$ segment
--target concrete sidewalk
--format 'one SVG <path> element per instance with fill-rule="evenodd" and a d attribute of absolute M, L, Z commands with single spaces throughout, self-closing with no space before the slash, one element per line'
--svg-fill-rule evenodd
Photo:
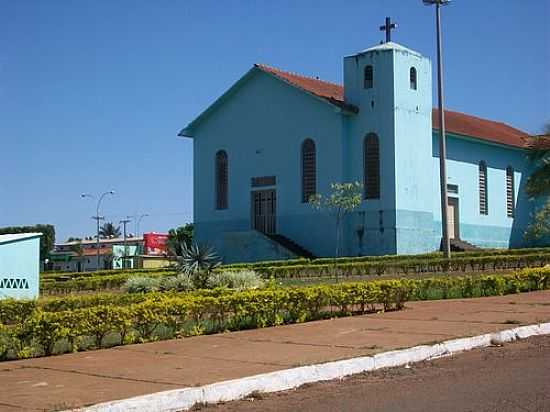
<path fill-rule="evenodd" d="M 408 303 L 403 311 L 328 320 L 270 328 L 119 347 L 106 350 L 85 352 L 52 357 L 0 363 L 0 410 L 5 411 L 33 410 L 38 411 L 64 409 L 161 391 L 201 385 L 305 365 L 374 354 L 391 350 L 509 329 L 516 326 L 550 321 L 550 291 L 479 299 L 447 300 Z"/>

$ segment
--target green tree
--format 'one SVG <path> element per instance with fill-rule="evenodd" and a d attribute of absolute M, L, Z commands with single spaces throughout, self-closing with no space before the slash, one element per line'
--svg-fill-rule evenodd
<path fill-rule="evenodd" d="M 531 197 L 537 197 L 550 194 L 550 124 L 547 124 L 545 129 L 547 134 L 539 136 L 533 137 L 528 144 L 529 152 L 529 156 L 532 162 L 535 162 L 535 168 L 532 174 L 529 176 L 526 187 L 527 194 Z"/>
<path fill-rule="evenodd" d="M 309 201 L 310 205 L 317 210 L 326 211 L 335 218 L 336 236 L 336 251 L 335 256 L 338 257 L 340 253 L 340 249 L 342 225 L 344 218 L 361 204 L 362 198 L 362 190 L 363 186 L 358 182 L 352 183 L 331 183 L 331 193 L 325 196 L 319 194 L 313 195 Z"/>
<path fill-rule="evenodd" d="M 111 222 L 105 222 L 101 227 L 99 232 L 100 238 L 111 238 L 109 237 L 117 238 L 121 236 L 121 231 L 120 226 L 116 226 Z"/>
<path fill-rule="evenodd" d="M 525 233 L 526 240 L 535 241 L 544 237 L 550 235 L 550 201 L 547 201 L 539 210 L 534 213 L 532 220 L 530 224 Z"/>
<path fill-rule="evenodd" d="M 194 227 L 192 223 L 191 223 L 180 226 L 175 229 L 170 229 L 168 233 L 168 237 L 167 244 L 168 250 L 172 255 L 177 256 L 181 256 L 183 252 L 182 248 L 182 244 L 184 244 L 188 247 L 191 246 L 193 239 L 193 233 Z"/>
<path fill-rule="evenodd" d="M 545 135 L 533 137 L 528 144 L 530 153 L 529 154 L 531 161 L 535 163 L 535 168 L 533 172 L 527 180 L 526 189 L 527 194 L 532 198 L 548 197 L 542 206 L 533 214 L 531 222 L 525 233 L 526 240 L 535 241 L 550 236 L 550 122 L 545 127 Z"/>

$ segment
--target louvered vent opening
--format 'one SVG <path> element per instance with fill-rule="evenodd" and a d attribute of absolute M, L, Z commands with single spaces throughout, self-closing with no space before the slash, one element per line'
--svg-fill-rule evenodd
<path fill-rule="evenodd" d="M 479 167 L 479 200 L 480 214 L 484 215 L 488 215 L 488 210 L 487 187 L 487 168 L 485 162 L 480 162 Z"/>
<path fill-rule="evenodd" d="M 376 199 L 380 198 L 380 170 L 379 147 L 379 141 L 377 135 L 371 133 L 366 137 L 364 145 L 364 188 L 365 190 L 364 195 L 365 199 Z"/>
<path fill-rule="evenodd" d="M 506 185 L 507 217 L 514 217 L 514 179 L 514 172 L 512 168 L 508 167 L 506 171 Z"/>
<path fill-rule="evenodd" d="M 316 154 L 315 143 L 310 139 L 306 139 L 302 145 L 302 202 L 308 202 L 312 196 L 316 194 Z"/>
<path fill-rule="evenodd" d="M 216 209 L 226 209 L 228 206 L 228 163 L 227 154 L 224 150 L 216 152 L 216 157 Z"/>

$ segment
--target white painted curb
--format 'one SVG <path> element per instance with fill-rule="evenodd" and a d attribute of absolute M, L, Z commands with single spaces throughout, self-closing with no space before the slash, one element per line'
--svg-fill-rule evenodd
<path fill-rule="evenodd" d="M 132 411 L 163 412 L 173 412 L 187 410 L 197 403 L 214 403 L 241 399 L 255 392 L 274 392 L 292 389 L 308 383 L 338 379 L 351 375 L 383 368 L 399 366 L 431 359 L 477 348 L 489 346 L 494 342 L 508 342 L 533 336 L 550 334 L 550 323 L 530 325 L 488 334 L 451 340 L 429 346 L 425 345 L 368 356 L 283 370 L 192 388 L 170 390 L 132 398 L 107 402 L 80 409 L 81 412 L 128 412 Z"/>

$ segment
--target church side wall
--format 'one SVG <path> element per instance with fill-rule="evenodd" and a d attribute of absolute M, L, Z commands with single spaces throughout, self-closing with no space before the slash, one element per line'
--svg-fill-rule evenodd
<path fill-rule="evenodd" d="M 447 134 L 447 163 L 448 185 L 458 185 L 458 194 L 449 194 L 449 197 L 458 197 L 459 207 L 460 238 L 477 246 L 495 248 L 520 247 L 525 245 L 523 234 L 527 226 L 529 217 L 532 211 L 533 203 L 526 198 L 524 187 L 531 167 L 523 150 L 481 143 Z M 441 235 L 441 222 L 439 176 L 439 134 L 436 130 L 433 134 L 433 193 L 434 230 L 439 241 Z M 487 168 L 488 215 L 480 214 L 479 185 L 479 161 L 486 161 Z M 515 214 L 513 218 L 507 216 L 506 201 L 506 169 L 510 165 L 514 170 Z"/>
<path fill-rule="evenodd" d="M 334 221 L 332 217 L 314 210 L 301 200 L 301 145 L 304 139 L 311 138 L 316 143 L 317 163 L 317 192 L 326 193 L 331 182 L 341 181 L 342 159 L 341 139 L 342 135 L 341 116 L 334 107 L 260 71 L 251 77 L 238 91 L 212 113 L 198 129 L 194 138 L 194 212 L 197 241 L 214 245 L 225 261 L 239 261 L 235 248 L 224 247 L 223 238 L 231 239 L 223 233 L 251 231 L 251 177 L 276 176 L 277 214 L 277 232 L 289 238 L 319 256 L 327 256 L 334 253 Z M 215 210 L 215 153 L 223 149 L 228 153 L 229 171 L 228 209 L 224 210 Z M 247 260 L 260 260 L 265 258 L 259 248 L 256 256 L 247 256 Z"/>

